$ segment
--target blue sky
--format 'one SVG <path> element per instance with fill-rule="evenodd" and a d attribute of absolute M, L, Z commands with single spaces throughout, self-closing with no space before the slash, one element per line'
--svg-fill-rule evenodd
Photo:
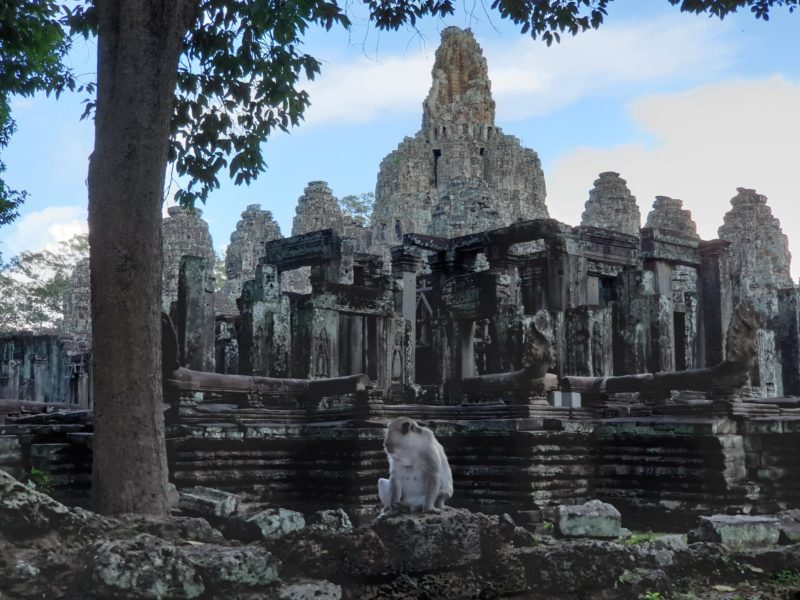
<path fill-rule="evenodd" d="M 312 102 L 305 122 L 289 134 L 274 135 L 264 147 L 269 170 L 250 186 L 238 187 L 226 181 L 203 208 L 218 252 L 226 243 L 246 205 L 258 203 L 275 214 L 284 234 L 289 236 L 297 199 L 309 180 L 326 180 L 337 196 L 374 190 L 379 162 L 404 138 L 420 130 L 422 102 L 430 85 L 430 71 L 442 27 L 453 25 L 472 28 L 488 62 L 499 126 L 539 153 L 545 173 L 551 216 L 576 225 L 595 178 L 600 171 L 619 171 L 636 197 L 644 220 L 657 194 L 681 198 L 693 214 L 702 237 L 713 239 L 737 187 L 754 188 L 768 197 L 774 214 L 780 219 L 795 256 L 794 276 L 800 275 L 800 180 L 797 176 L 800 153 L 800 35 L 800 14 L 777 8 L 767 24 L 747 12 L 722 20 L 683 14 L 663 0 L 615 0 L 601 30 L 584 33 L 549 48 L 522 35 L 494 14 L 489 20 L 480 5 L 465 4 L 451 19 L 422 21 L 418 32 L 377 33 L 358 21 L 351 31 L 312 31 L 307 39 L 306 50 L 323 61 L 322 75 L 308 86 Z M 25 249 L 36 249 L 86 228 L 86 164 L 93 144 L 91 122 L 79 120 L 83 97 L 66 95 L 58 101 L 41 97 L 15 100 L 13 110 L 19 128 L 4 156 L 9 184 L 31 193 L 18 222 L 0 229 L 0 252 L 7 256 Z M 90 79 L 94 70 L 93 47 L 78 41 L 70 57 L 75 69 Z"/>

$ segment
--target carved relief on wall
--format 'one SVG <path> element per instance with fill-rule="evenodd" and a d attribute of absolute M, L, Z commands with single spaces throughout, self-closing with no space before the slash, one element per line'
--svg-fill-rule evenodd
<path fill-rule="evenodd" d="M 404 361 L 403 356 L 403 332 L 399 329 L 395 332 L 392 352 L 391 367 L 391 375 L 392 383 L 403 383 L 403 365 Z"/>
<path fill-rule="evenodd" d="M 327 331 L 324 326 L 317 336 L 315 344 L 315 362 L 314 377 L 330 377 L 330 364 L 329 339 Z"/>
<path fill-rule="evenodd" d="M 595 321 L 592 328 L 592 367 L 594 376 L 605 376 L 604 346 L 601 327 L 599 322 Z"/>

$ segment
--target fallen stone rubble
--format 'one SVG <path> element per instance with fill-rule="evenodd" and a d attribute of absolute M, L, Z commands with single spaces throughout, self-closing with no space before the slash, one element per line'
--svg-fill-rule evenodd
<path fill-rule="evenodd" d="M 200 598 L 304 600 L 442 598 L 527 598 L 535 600 L 675 598 L 681 600 L 704 598 L 791 598 L 800 588 L 800 543 L 772 544 L 776 536 L 750 535 L 746 527 L 796 530 L 799 516 L 794 510 L 770 520 L 729 517 L 704 522 L 689 538 L 702 540 L 719 534 L 712 525 L 736 530 L 736 537 L 748 543 L 733 546 L 711 541 L 688 543 L 685 535 L 623 533 L 615 540 L 575 536 L 557 538 L 520 528 L 509 515 L 495 516 L 449 508 L 438 514 L 409 515 L 380 519 L 367 526 L 354 527 L 342 509 L 323 511 L 306 517 L 293 511 L 242 504 L 236 512 L 223 516 L 207 502 L 194 503 L 213 514 L 210 521 L 196 516 L 178 516 L 168 519 L 130 515 L 115 520 L 63 505 L 0 472 L 0 595 L 3 599 L 56 598 L 89 600 L 103 598 Z M 614 512 L 595 501 L 581 513 L 582 527 L 592 536 L 591 512 L 608 521 Z M 258 527 L 243 527 L 257 515 Z M 792 537 L 781 532 L 781 539 L 791 543 Z"/>

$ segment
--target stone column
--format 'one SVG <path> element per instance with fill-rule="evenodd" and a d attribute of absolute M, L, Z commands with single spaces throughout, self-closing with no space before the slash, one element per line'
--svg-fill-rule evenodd
<path fill-rule="evenodd" d="M 184 256 L 181 260 L 178 287 L 178 336 L 183 362 L 190 369 L 213 372 L 215 359 L 214 288 L 213 274 L 208 271 L 206 259 L 194 256 Z"/>
<path fill-rule="evenodd" d="M 20 389 L 20 365 L 18 361 L 10 360 L 8 364 L 8 398 L 12 400 L 20 399 L 19 395 Z"/>
<path fill-rule="evenodd" d="M 548 309 L 564 311 L 587 303 L 587 279 L 585 271 L 585 263 L 580 246 L 580 241 L 573 236 L 565 235 L 560 235 L 547 240 L 547 264 Z"/>
<path fill-rule="evenodd" d="M 722 240 L 700 241 L 699 250 L 701 261 L 698 280 L 698 366 L 703 367 L 711 367 L 722 361 L 725 355 L 725 338 L 732 311 L 732 295 L 729 270 L 730 242 Z"/>
<path fill-rule="evenodd" d="M 349 338 L 347 341 L 349 355 L 346 362 L 350 365 L 350 374 L 365 373 L 363 349 L 364 349 L 364 317 L 361 315 L 352 315 L 349 319 Z"/>
<path fill-rule="evenodd" d="M 290 320 L 289 298 L 281 295 L 281 276 L 276 266 L 266 263 L 263 259 L 256 270 L 256 280 L 244 284 L 242 300 L 242 330 L 246 330 L 244 338 L 250 347 L 246 350 L 250 371 L 253 375 L 275 377 L 290 377 L 292 360 L 292 334 Z M 240 362 L 245 350 L 240 337 Z M 308 371 L 304 366 L 301 371 L 306 378 Z"/>
<path fill-rule="evenodd" d="M 77 404 L 81 407 L 86 409 L 90 408 L 90 381 L 88 372 L 84 371 L 79 374 L 77 388 Z"/>
<path fill-rule="evenodd" d="M 34 355 L 32 363 L 32 375 L 34 382 L 34 390 L 33 401 L 38 402 L 45 402 L 45 380 L 47 368 L 47 358 Z"/>
<path fill-rule="evenodd" d="M 650 260 L 645 263 L 645 268 L 653 273 L 654 286 L 656 295 L 652 309 L 653 319 L 651 326 L 651 338 L 653 342 L 653 351 L 654 356 L 650 370 L 656 372 L 675 371 L 675 347 L 673 281 L 673 266 L 662 260 Z"/>
<path fill-rule="evenodd" d="M 475 354 L 474 347 L 475 341 L 474 330 L 475 326 L 473 321 L 458 321 L 460 348 L 460 363 L 461 379 L 474 376 L 475 374 Z"/>
<path fill-rule="evenodd" d="M 411 382 L 415 381 L 416 317 L 416 308 L 417 298 L 416 294 L 417 282 L 417 275 L 421 262 L 419 251 L 406 249 L 401 245 L 392 249 L 392 272 L 398 288 L 398 292 L 395 297 L 395 311 L 401 314 L 410 326 L 410 339 L 408 344 L 412 351 L 408 361 L 410 370 L 407 381 Z"/>

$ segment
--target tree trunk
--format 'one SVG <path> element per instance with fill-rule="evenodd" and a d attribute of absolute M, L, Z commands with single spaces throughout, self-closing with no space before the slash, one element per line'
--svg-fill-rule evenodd
<path fill-rule="evenodd" d="M 164 429 L 161 372 L 161 296 L 162 266 L 161 211 L 176 74 L 183 39 L 193 15 L 194 0 L 97 0 L 98 26 L 98 79 L 94 151 L 90 160 L 88 184 L 93 338 L 95 418 L 93 478 L 93 498 L 96 510 L 109 514 L 132 512 L 167 515 L 167 488 L 168 478 Z"/>

